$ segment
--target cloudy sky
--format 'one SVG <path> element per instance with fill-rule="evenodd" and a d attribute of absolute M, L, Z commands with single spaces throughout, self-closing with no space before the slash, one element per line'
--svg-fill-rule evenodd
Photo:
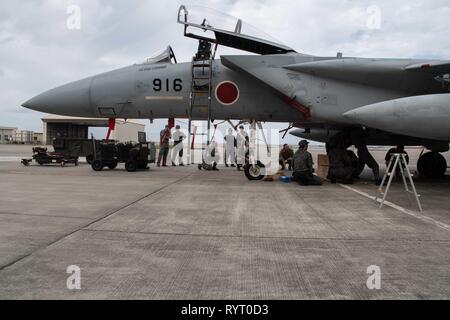
<path fill-rule="evenodd" d="M 179 61 L 189 61 L 196 47 L 195 41 L 182 37 L 182 26 L 176 23 L 176 14 L 180 4 L 195 4 L 216 9 L 238 17 L 276 38 L 300 52 L 327 56 L 342 52 L 347 56 L 425 58 L 435 58 L 448 59 L 450 54 L 449 32 L 450 28 L 450 2 L 446 0 L 417 0 L 413 1 L 393 0 L 276 0 L 266 1 L 256 0 L 166 1 L 146 0 L 31 0 L 23 1 L 1 0 L 0 8 L 0 126 L 11 126 L 38 131 L 42 131 L 40 119 L 43 115 L 20 107 L 21 103 L 38 94 L 53 87 L 85 77 L 142 61 L 153 53 L 170 44 L 174 49 Z M 67 10 L 70 5 L 77 5 L 81 10 L 81 29 L 71 31 L 67 26 L 68 15 Z M 156 128 L 147 126 L 153 135 Z M 219 53 L 229 53 L 229 50 L 221 49 Z"/>

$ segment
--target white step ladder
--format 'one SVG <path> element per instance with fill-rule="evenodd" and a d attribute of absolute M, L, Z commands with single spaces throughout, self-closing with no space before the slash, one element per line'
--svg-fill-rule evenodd
<path fill-rule="evenodd" d="M 379 194 L 375 197 L 375 201 L 380 203 L 380 210 L 384 206 L 387 196 L 389 190 L 391 186 L 394 176 L 396 175 L 397 169 L 400 171 L 404 185 L 409 198 L 409 194 L 414 194 L 420 212 L 423 212 L 420 200 L 420 195 L 418 194 L 410 172 L 407 161 L 406 162 L 405 154 L 401 153 L 397 153 L 392 155 L 385 174 L 383 177 L 379 190 Z M 383 191 L 384 186 L 387 179 L 389 179 L 385 190 Z"/>

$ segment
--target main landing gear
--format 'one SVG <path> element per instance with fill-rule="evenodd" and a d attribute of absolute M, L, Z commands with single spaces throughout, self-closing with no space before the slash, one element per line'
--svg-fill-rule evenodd
<path fill-rule="evenodd" d="M 447 162 L 445 158 L 440 153 L 436 152 L 429 152 L 421 155 L 418 161 L 417 165 L 417 169 L 421 177 L 428 178 L 440 178 L 444 177 L 447 170 Z"/>

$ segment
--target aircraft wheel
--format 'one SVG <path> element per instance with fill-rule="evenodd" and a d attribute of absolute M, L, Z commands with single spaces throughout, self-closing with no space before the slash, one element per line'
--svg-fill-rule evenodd
<path fill-rule="evenodd" d="M 417 169 L 420 175 L 425 178 L 439 178 L 444 177 L 447 169 L 447 162 L 445 158 L 439 153 L 435 152 L 429 152 L 422 155 L 419 159 L 417 165 Z"/>
<path fill-rule="evenodd" d="M 244 171 L 246 176 L 248 180 L 252 181 L 256 181 L 261 180 L 265 177 L 266 170 L 264 164 L 263 164 L 259 161 L 254 165 L 249 164 L 244 166 Z"/>
<path fill-rule="evenodd" d="M 134 161 L 130 161 L 125 164 L 126 171 L 127 170 L 129 172 L 135 172 L 137 169 L 137 163 Z"/>
<path fill-rule="evenodd" d="M 96 171 L 102 171 L 103 169 L 103 165 L 102 161 L 98 160 L 94 160 L 96 161 L 93 161 L 92 165 L 91 165 L 93 170 Z"/>

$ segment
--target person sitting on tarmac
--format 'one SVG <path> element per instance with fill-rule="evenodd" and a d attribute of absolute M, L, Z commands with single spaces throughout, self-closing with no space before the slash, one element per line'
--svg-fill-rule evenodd
<path fill-rule="evenodd" d="M 388 168 L 388 167 L 392 157 L 395 154 L 404 154 L 407 164 L 409 164 L 409 156 L 407 152 L 405 151 L 405 147 L 402 145 L 398 145 L 398 146 L 389 150 L 386 155 L 385 160 L 386 165 L 388 172 L 392 171 L 394 164 L 394 162 L 390 168 Z M 401 176 L 401 173 L 400 166 L 398 166 L 396 170 L 396 177 L 398 180 Z M 403 169 L 405 169 L 405 167 L 403 164 Z"/>
<path fill-rule="evenodd" d="M 219 171 L 218 167 L 217 169 L 217 164 L 220 159 L 218 152 L 217 143 L 213 140 L 208 146 L 205 151 L 203 157 L 203 163 L 198 165 L 198 169 L 200 170 L 204 169 L 208 171 Z"/>
<path fill-rule="evenodd" d="M 285 144 L 281 150 L 279 154 L 279 163 L 282 171 L 286 170 L 286 163 L 288 166 L 288 170 L 291 171 L 292 169 L 292 161 L 294 154 L 293 150 L 290 148 L 288 144 Z"/>
<path fill-rule="evenodd" d="M 308 149 L 309 142 L 305 140 L 301 140 L 299 144 L 299 150 L 294 154 L 293 161 L 293 169 L 294 171 L 293 176 L 295 181 L 304 186 L 310 185 L 314 185 L 318 186 L 322 185 L 321 179 L 313 174 L 314 172 L 312 155 L 307 151 Z"/>

